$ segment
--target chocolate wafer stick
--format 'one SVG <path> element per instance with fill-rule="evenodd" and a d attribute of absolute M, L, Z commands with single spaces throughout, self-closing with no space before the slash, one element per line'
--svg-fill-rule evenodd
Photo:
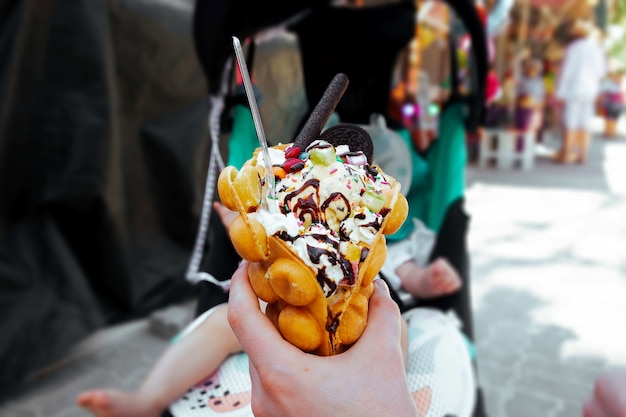
<path fill-rule="evenodd" d="M 304 150 L 314 139 L 318 138 L 323 128 L 335 109 L 347 88 L 349 81 L 347 76 L 342 73 L 338 73 L 333 79 L 325 91 L 322 97 L 312 112 L 310 116 L 300 132 L 294 141 L 294 144 Z"/>

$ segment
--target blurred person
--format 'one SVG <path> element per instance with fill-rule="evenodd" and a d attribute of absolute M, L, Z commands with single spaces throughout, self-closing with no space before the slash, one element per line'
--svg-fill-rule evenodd
<path fill-rule="evenodd" d="M 522 109 L 527 109 L 527 114 L 524 114 L 518 126 L 521 130 L 536 132 L 540 131 L 543 121 L 543 113 L 545 102 L 546 91 L 545 86 L 545 81 L 542 75 L 542 63 L 536 59 L 529 59 L 526 63 L 524 69 L 523 74 L 519 81 L 518 86 L 517 93 L 522 102 Z"/>
<path fill-rule="evenodd" d="M 563 109 L 563 124 L 564 132 L 562 140 L 562 147 L 556 158 L 561 163 L 577 162 L 584 163 L 587 155 L 587 150 L 590 140 L 591 126 L 594 114 L 595 102 L 599 92 L 600 83 L 606 72 L 606 57 L 596 37 L 592 35 L 592 30 L 590 24 L 581 20 L 577 20 L 573 24 L 570 31 L 570 41 L 567 45 L 555 96 L 561 101 Z"/>
<path fill-rule="evenodd" d="M 544 138 L 546 130 L 553 129 L 560 125 L 560 115 L 558 111 L 558 100 L 555 96 L 556 90 L 556 83 L 558 71 L 557 64 L 549 59 L 545 59 L 543 63 L 544 74 L 545 100 L 543 120 L 542 140 Z"/>
<path fill-rule="evenodd" d="M 583 417 L 622 417 L 626 416 L 626 371 L 622 370 L 612 370 L 601 375 L 596 379 L 592 393 L 589 399 L 583 404 Z"/>
<path fill-rule="evenodd" d="M 617 135 L 617 127 L 619 119 L 624 110 L 626 88 L 623 71 L 615 70 L 609 72 L 605 80 L 602 82 L 600 104 L 604 121 L 604 138 L 615 138 Z"/>
<path fill-rule="evenodd" d="M 485 121 L 485 126 L 490 127 L 494 127 L 502 125 L 506 120 L 507 105 L 502 103 L 503 91 L 499 76 L 498 75 L 494 63 L 491 62 L 488 70 L 485 89 L 486 110 Z"/>
<path fill-rule="evenodd" d="M 496 71 L 494 63 L 490 63 L 489 70 L 487 74 L 486 85 L 486 101 L 488 105 L 493 103 L 499 99 L 502 94 L 502 90 L 497 72 Z"/>

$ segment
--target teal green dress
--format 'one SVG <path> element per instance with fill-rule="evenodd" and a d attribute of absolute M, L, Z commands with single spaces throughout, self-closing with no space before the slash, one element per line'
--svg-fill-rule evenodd
<path fill-rule="evenodd" d="M 437 140 L 433 142 L 425 157 L 421 155 L 414 148 L 408 130 L 402 130 L 398 132 L 411 152 L 412 172 L 412 183 L 407 195 L 409 206 L 409 214 L 408 219 L 415 218 L 419 219 L 430 229 L 436 233 L 440 228 L 447 209 L 451 203 L 464 195 L 465 187 L 465 169 L 467 162 L 466 133 L 463 122 L 464 117 L 462 104 L 452 104 L 445 108 L 440 116 L 439 123 L 439 135 Z M 413 221 L 407 220 L 396 233 L 387 237 L 388 241 L 396 241 L 406 238 L 414 228 Z"/>
<path fill-rule="evenodd" d="M 234 166 L 239 170 L 259 146 L 259 141 L 256 132 L 253 119 L 249 108 L 240 104 L 234 106 L 233 124 L 228 145 L 228 158 L 226 164 L 228 166 Z"/>

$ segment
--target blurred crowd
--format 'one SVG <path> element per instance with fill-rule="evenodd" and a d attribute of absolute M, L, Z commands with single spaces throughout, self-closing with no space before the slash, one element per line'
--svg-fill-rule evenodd
<path fill-rule="evenodd" d="M 508 68 L 500 78 L 494 67 L 490 69 L 487 85 L 487 108 L 486 125 L 490 127 L 505 127 L 535 134 L 537 147 L 559 163 L 584 163 L 591 138 L 593 118 L 600 116 L 604 122 L 603 138 L 617 138 L 619 120 L 624 112 L 624 100 L 626 89 L 623 66 L 605 52 L 599 30 L 587 20 L 579 19 L 570 22 L 567 26 L 566 38 L 561 59 L 555 60 L 526 53 L 521 62 L 519 74 L 515 74 L 514 68 Z M 558 132 L 560 146 L 555 149 L 548 149 L 545 138 L 547 132 Z"/>

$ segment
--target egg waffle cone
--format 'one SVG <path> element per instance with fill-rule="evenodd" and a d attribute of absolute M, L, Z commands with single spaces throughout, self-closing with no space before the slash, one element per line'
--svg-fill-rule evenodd
<path fill-rule="evenodd" d="M 387 254 L 385 234 L 395 233 L 408 214 L 408 205 L 405 198 L 400 192 L 400 186 L 393 178 L 386 176 L 392 186 L 385 193 L 386 200 L 385 207 L 388 211 L 379 230 L 369 246 L 361 242 L 361 251 L 367 250 L 367 255 L 358 262 L 355 284 L 349 285 L 339 284 L 335 292 L 327 298 L 314 270 L 283 240 L 276 236 L 268 236 L 262 224 L 248 215 L 261 207 L 263 188 L 264 167 L 254 165 L 254 157 L 238 171 L 235 167 L 228 167 L 222 171 L 218 179 L 218 191 L 222 202 L 226 207 L 239 213 L 229 229 L 229 234 L 235 248 L 241 257 L 251 262 L 249 269 L 249 278 L 253 289 L 259 298 L 267 302 L 266 314 L 286 340 L 304 351 L 326 356 L 343 352 L 360 337 L 366 325 L 369 299 L 373 291 L 373 280 L 383 265 Z"/>

